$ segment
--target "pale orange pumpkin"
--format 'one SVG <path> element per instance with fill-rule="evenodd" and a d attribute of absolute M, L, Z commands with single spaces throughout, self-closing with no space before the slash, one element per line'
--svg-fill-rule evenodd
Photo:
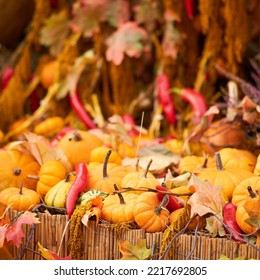
<path fill-rule="evenodd" d="M 205 169 L 209 167 L 214 167 L 215 164 L 214 159 L 213 157 L 203 156 L 205 157 L 199 156 L 192 155 L 188 156 L 182 157 L 179 163 L 178 170 L 179 173 L 181 174 L 187 172 L 193 172 L 198 173 L 201 169 Z"/>
<path fill-rule="evenodd" d="M 12 187 L 19 188 L 22 183 L 24 187 L 35 190 L 36 188 L 37 181 L 28 179 L 27 176 L 30 175 L 38 175 L 40 169 L 40 165 L 38 163 L 31 155 L 27 154 L 15 149 L 10 150 L 0 150 L 0 191 L 7 188 Z"/>
<path fill-rule="evenodd" d="M 75 169 L 76 164 L 79 163 L 89 163 L 90 161 L 90 154 L 92 150 L 102 145 L 103 143 L 101 139 L 87 131 L 81 130 L 77 130 L 79 131 L 74 131 L 70 133 L 67 133 L 58 143 L 56 147 L 57 148 L 62 150 L 67 157 L 70 162 L 73 166 Z"/>
<path fill-rule="evenodd" d="M 257 160 L 254 170 L 254 174 L 260 176 L 260 153 L 257 158 Z"/>
<path fill-rule="evenodd" d="M 52 137 L 60 131 L 65 126 L 65 122 L 64 118 L 57 116 L 52 116 L 38 123 L 34 126 L 34 133 L 39 134 L 37 135 L 42 135 L 49 138 Z"/>
<path fill-rule="evenodd" d="M 168 210 L 164 207 L 166 203 L 167 205 L 166 194 L 162 202 L 159 199 L 156 193 L 150 192 L 143 192 L 137 197 L 134 209 L 134 213 L 135 221 L 139 227 L 143 229 L 147 232 L 163 232 L 169 223 L 169 218 L 170 214 Z"/>
<path fill-rule="evenodd" d="M 91 151 L 90 156 L 90 162 L 96 162 L 103 163 L 104 161 L 104 159 L 107 154 L 109 150 L 111 150 L 110 148 L 104 145 L 101 146 L 96 148 L 95 148 Z M 112 150 L 111 154 L 108 161 L 110 163 L 115 163 L 119 165 L 123 164 L 122 163 L 122 159 L 116 151 Z"/>

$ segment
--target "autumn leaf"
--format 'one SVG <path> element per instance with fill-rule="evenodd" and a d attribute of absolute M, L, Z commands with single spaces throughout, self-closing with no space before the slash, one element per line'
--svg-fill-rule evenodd
<path fill-rule="evenodd" d="M 47 260 L 71 260 L 71 258 L 72 257 L 68 256 L 64 258 L 59 257 L 57 254 L 52 251 L 45 248 L 39 243 L 41 242 L 38 242 L 38 249 L 43 257 Z"/>
<path fill-rule="evenodd" d="M 221 254 L 219 260 L 232 260 L 226 256 L 227 255 Z M 239 256 L 233 259 L 234 260 L 245 260 L 245 256 Z"/>
<path fill-rule="evenodd" d="M 146 244 L 146 239 L 140 239 L 140 237 L 137 241 L 136 245 L 132 243 L 127 240 L 119 242 L 119 249 L 122 255 L 121 260 L 144 260 L 148 259 L 151 254 L 152 250 L 151 248 L 147 249 Z"/>
<path fill-rule="evenodd" d="M 98 224 L 100 216 L 101 216 L 101 212 L 103 204 L 103 200 L 102 197 L 98 196 L 95 197 L 91 199 L 91 203 L 92 205 L 90 209 L 86 210 L 85 214 L 84 215 L 81 220 L 82 224 L 83 223 L 86 227 L 88 223 L 90 218 L 95 216 L 96 218 L 96 224 Z"/>
<path fill-rule="evenodd" d="M 118 27 L 125 23 L 125 22 L 129 21 L 130 17 L 130 9 L 129 2 L 124 0 L 114 0 L 110 2 L 109 5 L 106 10 L 105 13 L 106 18 L 109 24 L 114 27 Z"/>
<path fill-rule="evenodd" d="M 108 48 L 106 52 L 106 60 L 111 61 L 116 65 L 120 65 L 124 58 L 124 54 L 128 55 L 129 57 L 133 57 L 138 58 L 141 54 L 144 49 L 144 45 L 142 41 L 146 39 L 148 35 L 144 28 L 139 27 L 137 23 L 129 21 L 121 25 L 106 41 Z"/>
<path fill-rule="evenodd" d="M 48 47 L 51 55 L 56 56 L 62 51 L 64 42 L 65 40 L 68 36 L 71 31 L 70 29 L 69 22 L 68 13 L 65 9 L 60 11 L 60 12 L 56 14 L 52 14 L 45 22 L 43 27 L 40 32 L 40 43 L 45 46 Z"/>
<path fill-rule="evenodd" d="M 222 210 L 225 202 L 224 201 L 221 194 L 216 187 L 212 185 L 207 181 L 203 181 L 196 176 L 197 175 L 192 174 L 187 186 L 191 189 L 195 188 L 195 192 L 193 194 L 189 199 L 187 203 L 191 205 L 191 217 L 196 214 L 202 217 L 207 214 L 212 214 L 216 216 L 209 219 L 207 219 L 207 227 L 206 225 L 207 230 L 214 235 L 215 237 L 218 233 L 221 237 L 225 231 L 222 224 L 223 218 Z"/>
<path fill-rule="evenodd" d="M 9 224 L 6 233 L 6 239 L 8 242 L 12 242 L 16 247 L 18 247 L 22 244 L 22 240 L 24 236 L 24 233 L 22 227 L 23 224 L 27 224 L 30 225 L 35 224 L 39 224 L 40 222 L 38 218 L 37 219 L 36 214 L 28 211 L 25 211 L 25 212 L 21 214 L 13 224 Z"/>
<path fill-rule="evenodd" d="M 257 104 L 252 101 L 248 96 L 245 96 L 242 101 L 241 103 L 243 118 L 243 120 L 247 122 L 252 124 L 252 123 L 256 122 L 257 119 L 260 118 L 260 114 L 258 110 L 257 109 Z"/>
<path fill-rule="evenodd" d="M 4 244 L 6 233 L 7 229 L 7 225 L 3 225 L 5 226 L 0 226 L 0 248 L 2 248 Z"/>

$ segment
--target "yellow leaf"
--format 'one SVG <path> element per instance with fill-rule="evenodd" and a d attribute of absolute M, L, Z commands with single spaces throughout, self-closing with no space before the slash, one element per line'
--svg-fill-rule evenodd
<path fill-rule="evenodd" d="M 47 260 L 70 260 L 71 258 L 72 257 L 68 256 L 64 258 L 59 257 L 57 254 L 52 251 L 45 248 L 38 242 L 38 249 L 41 253 L 43 257 Z"/>

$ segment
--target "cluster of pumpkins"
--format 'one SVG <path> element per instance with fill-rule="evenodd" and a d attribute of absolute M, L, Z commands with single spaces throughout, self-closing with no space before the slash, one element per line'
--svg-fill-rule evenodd
<path fill-rule="evenodd" d="M 0 203 L 17 211 L 31 210 L 40 203 L 44 203 L 48 206 L 60 208 L 65 208 L 67 194 L 75 179 L 75 166 L 79 163 L 85 163 L 88 171 L 88 178 L 83 197 L 99 195 L 103 197 L 102 219 L 112 223 L 119 223 L 131 221 L 135 221 L 139 227 L 144 229 L 148 232 L 159 232 L 164 230 L 176 216 L 179 209 L 171 211 L 167 208 L 167 203 L 157 191 L 152 192 L 142 191 L 142 188 L 154 189 L 162 183 L 156 175 L 149 171 L 149 165 L 146 170 L 134 166 L 124 166 L 122 162 L 125 155 L 135 157 L 135 150 L 128 145 L 118 146 L 117 151 L 106 145 L 100 136 L 90 131 L 80 130 L 71 130 L 61 137 L 55 144 L 55 148 L 62 150 L 73 168 L 69 172 L 61 160 L 49 160 L 40 165 L 32 155 L 8 147 L 0 149 Z M 253 233 L 256 229 L 245 222 L 249 216 L 243 207 L 244 203 L 250 199 L 258 199 L 260 188 L 260 157 L 246 150 L 231 148 L 222 148 L 215 155 L 207 157 L 207 165 L 203 164 L 205 157 L 193 155 L 181 157 L 177 167 L 179 173 L 192 172 L 201 179 L 209 181 L 213 185 L 219 187 L 224 199 L 233 203 L 237 206 L 236 219 L 239 226 L 244 233 Z M 188 186 L 180 186 L 167 190 L 176 195 L 177 202 L 184 206 L 189 197 L 180 195 L 190 192 Z M 175 152 L 174 140 L 168 140 L 161 144 Z M 115 192 L 115 188 L 121 191 L 131 187 L 131 191 Z M 252 187 L 249 192 L 248 186 Z M 137 136 L 134 141 L 138 140 Z"/>

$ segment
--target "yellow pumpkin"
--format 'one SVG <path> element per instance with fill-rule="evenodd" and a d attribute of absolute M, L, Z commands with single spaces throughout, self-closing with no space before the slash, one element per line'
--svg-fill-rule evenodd
<path fill-rule="evenodd" d="M 77 130 L 79 131 L 74 131 L 70 133 L 67 133 L 58 143 L 56 147 L 57 148 L 62 150 L 67 157 L 70 162 L 73 166 L 75 169 L 76 164 L 79 163 L 89 163 L 90 161 L 90 154 L 93 149 L 102 145 L 103 143 L 101 139 L 87 131 L 81 130 Z"/>
<path fill-rule="evenodd" d="M 150 192 L 142 192 L 138 197 L 135 204 L 134 209 L 134 213 L 135 221 L 139 227 L 143 229 L 147 232 L 163 232 L 169 223 L 169 219 L 170 213 L 165 207 L 165 201 L 160 201 L 156 193 Z"/>
<path fill-rule="evenodd" d="M 197 176 L 201 179 L 205 181 L 205 180 L 209 181 L 212 185 L 218 188 L 220 192 L 225 194 L 224 195 L 228 198 L 229 202 L 232 198 L 232 195 L 235 188 L 237 184 L 238 184 L 243 180 L 247 178 L 252 177 L 253 174 L 249 171 L 238 168 L 224 168 L 221 159 L 219 152 L 215 153 L 216 164 L 216 168 L 210 168 L 203 170 L 201 170 Z"/>
<path fill-rule="evenodd" d="M 152 162 L 153 161 L 150 161 L 145 171 L 133 171 L 126 174 L 122 179 L 121 187 L 124 188 L 132 188 L 137 190 L 137 191 L 132 191 L 132 192 L 139 194 L 143 191 L 138 191 L 139 188 L 147 188 L 156 189 L 154 188 L 158 185 L 160 185 L 160 183 L 150 171 L 149 173 L 149 168 Z"/>
<path fill-rule="evenodd" d="M 117 224 L 126 222 L 130 222 L 134 221 L 134 216 L 133 211 L 138 195 L 130 192 L 128 193 L 123 193 L 111 194 L 107 197 L 104 199 L 101 214 L 102 219 L 103 219 L 111 223 Z"/>
<path fill-rule="evenodd" d="M 96 162 L 103 163 L 106 156 L 109 150 L 111 150 L 110 148 L 104 145 L 101 146 L 96 148 L 95 148 L 91 151 L 90 156 L 90 162 Z M 115 163 L 119 165 L 123 164 L 122 163 L 122 159 L 116 151 L 112 150 L 111 154 L 108 161 L 110 163 Z"/>
<path fill-rule="evenodd" d="M 25 211 L 30 210 L 40 203 L 40 197 L 37 193 L 36 191 L 23 187 L 21 183 L 19 188 L 15 187 L 11 187 L 3 190 L 0 193 L 0 203 L 1 203 L 7 207 L 9 207 L 14 210 L 18 211 Z"/>
<path fill-rule="evenodd" d="M 88 180 L 88 189 L 94 189 L 103 192 L 111 193 L 114 192 L 114 185 L 115 183 L 120 190 L 121 188 L 121 184 L 122 178 L 126 175 L 127 171 L 123 166 L 115 164 L 116 163 L 108 163 L 109 157 L 112 151 L 110 149 L 106 156 L 103 164 L 101 163 L 92 165 L 92 167 L 88 168 L 89 179 Z"/>
<path fill-rule="evenodd" d="M 17 150 L 13 149 L 14 150 L 0 150 L 0 191 L 7 188 L 12 187 L 19 188 L 22 183 L 24 187 L 35 190 L 36 188 L 37 181 L 27 178 L 28 175 L 38 175 L 40 168 L 40 166 L 36 160 L 30 155 L 26 153 L 21 152 Z"/>
<path fill-rule="evenodd" d="M 209 167 L 214 167 L 214 158 L 212 157 L 205 157 L 199 156 L 192 155 L 188 156 L 182 157 L 179 163 L 178 170 L 179 173 L 181 174 L 187 172 L 193 172 L 198 173 L 201 169 L 205 169 Z"/>
<path fill-rule="evenodd" d="M 39 135 L 42 135 L 46 137 L 52 137 L 57 133 L 65 126 L 65 122 L 64 118 L 57 116 L 52 116 L 54 117 L 50 117 L 42 121 L 35 125 L 34 130 L 35 133 Z"/>
<path fill-rule="evenodd" d="M 235 205 L 237 205 L 245 203 L 248 199 L 253 198 L 259 193 L 260 193 L 260 177 L 256 176 L 252 176 L 252 177 L 246 179 L 240 182 L 235 188 L 233 192 L 232 201 Z"/>
<path fill-rule="evenodd" d="M 234 167 L 236 168 L 240 168 L 249 171 L 249 172 L 253 172 L 255 167 L 256 162 L 256 158 L 257 159 L 255 155 L 249 151 L 240 149 L 232 148 L 224 148 L 219 151 L 224 168 Z"/>
<path fill-rule="evenodd" d="M 65 178 L 67 173 L 66 169 L 62 163 L 60 161 L 56 160 L 51 160 L 44 163 L 43 163 L 40 169 L 39 175 L 37 176 L 28 176 L 29 178 L 34 179 L 38 179 L 36 189 L 37 193 L 43 198 L 49 190 L 51 188 L 57 183 L 61 180 Z"/>
<path fill-rule="evenodd" d="M 254 174 L 259 176 L 260 174 L 260 153 L 257 158 L 257 160 L 254 170 Z"/>
<path fill-rule="evenodd" d="M 52 187 L 46 194 L 44 200 L 47 206 L 59 207 L 60 208 L 65 208 L 66 204 L 66 198 L 69 191 L 75 178 L 73 175 L 71 181 L 71 175 L 72 174 L 68 173 L 65 179 L 61 180 Z"/>

